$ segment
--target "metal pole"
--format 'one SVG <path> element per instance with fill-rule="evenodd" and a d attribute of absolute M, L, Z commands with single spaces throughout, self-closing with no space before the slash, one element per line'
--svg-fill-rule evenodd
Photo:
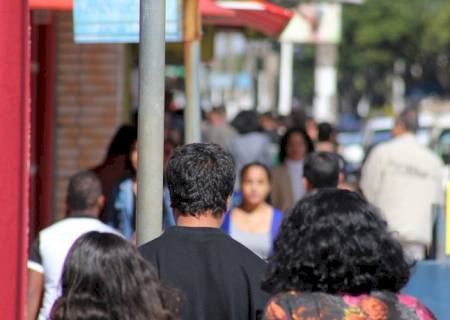
<path fill-rule="evenodd" d="M 327 121 L 334 124 L 337 123 L 338 118 L 337 101 L 337 71 L 336 67 L 337 55 L 337 46 L 334 44 L 317 44 L 316 49 L 315 76 L 315 90 L 314 109 L 313 111 L 315 120 L 320 121 Z"/>
<path fill-rule="evenodd" d="M 163 140 L 164 119 L 165 43 L 165 0 L 140 0 L 140 7 L 139 87 L 138 149 L 139 153 L 138 186 L 137 203 L 137 244 L 142 244 L 155 238 L 160 235 L 162 228 L 163 180 Z"/>
<path fill-rule="evenodd" d="M 185 52 L 185 79 L 186 95 L 185 124 L 185 139 L 186 143 L 200 142 L 201 138 L 201 133 L 200 129 L 201 121 L 200 98 L 199 81 L 200 55 L 200 40 L 192 40 L 194 41 L 189 41 L 184 44 Z"/>
<path fill-rule="evenodd" d="M 289 115 L 292 109 L 292 105 L 293 69 L 293 42 L 282 42 L 281 45 L 280 63 L 279 88 L 279 98 L 278 109 L 280 115 Z"/>

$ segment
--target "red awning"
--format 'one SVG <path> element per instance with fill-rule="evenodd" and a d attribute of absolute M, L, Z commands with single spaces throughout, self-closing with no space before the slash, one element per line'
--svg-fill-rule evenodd
<path fill-rule="evenodd" d="M 234 12 L 231 10 L 226 9 L 216 4 L 216 1 L 212 0 L 199 0 L 200 8 L 200 12 L 203 18 L 206 17 L 227 17 L 234 16 Z"/>
<path fill-rule="evenodd" d="M 223 1 L 217 2 L 214 0 L 200 0 L 200 10 L 204 24 L 226 27 L 247 28 L 255 30 L 269 37 L 278 37 L 294 14 L 291 10 L 283 8 L 264 0 Z M 73 0 L 29 0 L 29 5 L 31 9 L 64 10 L 73 10 Z"/>
<path fill-rule="evenodd" d="M 263 0 L 252 0 L 248 1 L 224 1 L 216 2 L 216 5 L 233 12 L 234 16 L 215 16 L 203 15 L 204 24 L 207 24 L 226 27 L 244 27 L 255 30 L 269 37 L 278 37 L 292 17 L 293 13 L 291 10 L 283 8 Z M 201 0 L 200 4 L 204 1 L 215 1 L 213 0 Z"/>
<path fill-rule="evenodd" d="M 29 0 L 29 5 L 30 9 L 37 9 L 56 10 L 72 10 L 73 8 L 73 1 L 75 0 Z"/>

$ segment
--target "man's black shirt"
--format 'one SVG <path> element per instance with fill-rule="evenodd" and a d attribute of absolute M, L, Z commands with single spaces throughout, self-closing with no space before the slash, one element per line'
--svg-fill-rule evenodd
<path fill-rule="evenodd" d="M 260 289 L 261 281 L 266 267 L 266 263 L 245 247 L 231 238 L 219 229 L 213 228 L 177 227 L 171 227 L 160 237 L 140 247 L 141 254 L 157 268 L 161 281 L 181 290 L 184 302 L 181 307 L 181 319 L 186 320 L 250 320 L 257 319 L 257 315 L 261 313 L 269 296 Z"/>

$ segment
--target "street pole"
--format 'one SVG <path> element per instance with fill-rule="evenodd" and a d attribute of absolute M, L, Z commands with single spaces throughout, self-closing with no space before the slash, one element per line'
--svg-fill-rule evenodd
<path fill-rule="evenodd" d="M 281 45 L 280 63 L 279 88 L 279 96 L 278 111 L 280 115 L 290 115 L 292 108 L 292 100 L 293 78 L 293 52 L 294 46 L 292 42 L 282 42 Z"/>
<path fill-rule="evenodd" d="M 337 71 L 336 67 L 337 57 L 337 46 L 334 44 L 317 44 L 316 49 L 315 76 L 315 87 L 314 110 L 314 119 L 319 122 L 326 121 L 336 125 L 338 120 L 337 99 Z"/>
<path fill-rule="evenodd" d="M 200 97 L 199 79 L 200 59 L 200 41 L 196 39 L 197 40 L 188 41 L 184 43 L 185 75 L 186 101 L 185 116 L 185 142 L 188 143 L 200 142 L 201 138 L 201 128 L 200 130 L 201 122 Z"/>
<path fill-rule="evenodd" d="M 139 157 L 137 205 L 137 244 L 142 244 L 155 238 L 160 235 L 162 228 L 163 178 L 164 104 L 165 66 L 165 0 L 140 0 L 140 34 L 139 57 L 139 106 L 138 129 L 138 145 Z"/>

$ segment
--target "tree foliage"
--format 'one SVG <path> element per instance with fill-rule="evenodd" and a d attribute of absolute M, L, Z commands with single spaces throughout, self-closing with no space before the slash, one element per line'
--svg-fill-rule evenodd
<path fill-rule="evenodd" d="M 396 61 L 403 61 L 406 66 L 404 76 L 408 90 L 432 83 L 439 87 L 445 92 L 449 92 L 448 80 L 449 70 L 448 60 L 450 45 L 450 0 L 366 0 L 364 4 L 359 6 L 345 6 L 343 12 L 343 37 L 340 46 L 340 60 L 339 64 L 340 80 L 339 86 L 342 95 L 348 97 L 347 101 L 354 103 L 363 94 L 368 95 L 374 104 L 382 105 L 389 98 L 390 86 L 390 81 Z"/>

